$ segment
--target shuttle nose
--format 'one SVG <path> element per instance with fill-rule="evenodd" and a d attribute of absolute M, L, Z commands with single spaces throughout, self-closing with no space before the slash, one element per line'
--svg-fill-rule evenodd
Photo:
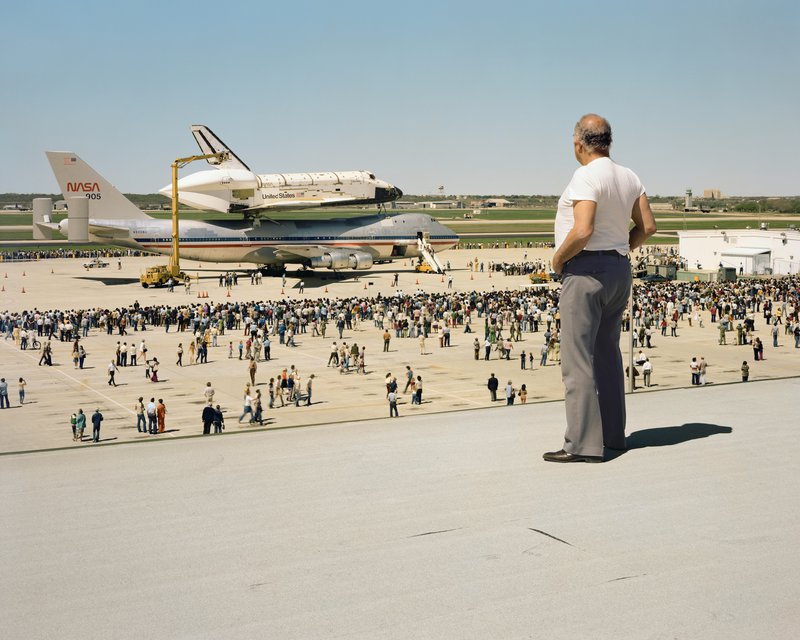
<path fill-rule="evenodd" d="M 400 189 L 388 184 L 386 188 L 380 187 L 376 187 L 376 200 L 379 202 L 389 202 L 397 200 L 402 197 L 403 193 Z"/>

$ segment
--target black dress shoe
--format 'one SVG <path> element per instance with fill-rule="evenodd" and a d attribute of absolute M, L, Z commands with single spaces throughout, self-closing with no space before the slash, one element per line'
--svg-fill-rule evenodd
<path fill-rule="evenodd" d="M 599 463 L 603 462 L 603 456 L 589 456 L 569 453 L 562 449 L 562 450 L 555 452 L 548 452 L 543 454 L 543 459 L 546 461 L 562 463 L 580 462 L 595 463 Z"/>

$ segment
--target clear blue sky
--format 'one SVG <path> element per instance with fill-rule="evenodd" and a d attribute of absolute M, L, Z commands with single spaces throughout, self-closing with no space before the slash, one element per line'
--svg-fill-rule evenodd
<path fill-rule="evenodd" d="M 570 133 L 579 115 L 594 111 L 608 117 L 614 129 L 613 158 L 638 172 L 651 195 L 717 188 L 730 195 L 800 195 L 800 3 L 795 0 L 725 1 L 503 1 L 305 2 L 107 1 L 29 2 L 5 3 L 0 41 L 0 114 L 0 192 L 57 192 L 44 150 L 74 150 L 125 192 L 154 192 L 168 182 L 171 159 L 197 152 L 188 125 L 206 123 L 258 173 L 368 168 L 410 193 L 432 193 L 440 183 L 448 193 L 559 194 L 575 168 Z"/>

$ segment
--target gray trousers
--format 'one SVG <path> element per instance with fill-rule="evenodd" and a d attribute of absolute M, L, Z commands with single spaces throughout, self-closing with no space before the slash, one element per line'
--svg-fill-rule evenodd
<path fill-rule="evenodd" d="M 563 273 L 563 283 L 559 305 L 561 316 L 561 366 L 564 385 L 567 427 L 563 449 L 569 453 L 602 457 L 604 448 L 623 449 L 625 445 L 625 430 L 626 418 L 623 364 L 619 344 L 622 314 L 627 305 L 631 287 L 631 268 L 627 256 L 597 255 L 579 255 L 566 263 Z"/>

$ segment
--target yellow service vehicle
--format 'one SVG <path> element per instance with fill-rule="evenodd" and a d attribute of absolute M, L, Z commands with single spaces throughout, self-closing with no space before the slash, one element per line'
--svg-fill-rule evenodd
<path fill-rule="evenodd" d="M 435 271 L 433 267 L 426 261 L 422 260 L 416 265 L 415 270 L 421 273 L 434 273 Z"/>
<path fill-rule="evenodd" d="M 150 286 L 157 287 L 166 286 L 171 277 L 176 285 L 184 282 L 187 277 L 185 273 L 180 272 L 173 277 L 167 265 L 159 265 L 147 268 L 144 273 L 141 274 L 140 279 L 143 288 L 147 288 Z"/>
<path fill-rule="evenodd" d="M 532 284 L 539 284 L 546 283 L 550 281 L 550 275 L 545 272 L 533 272 L 529 274 L 529 278 Z"/>

